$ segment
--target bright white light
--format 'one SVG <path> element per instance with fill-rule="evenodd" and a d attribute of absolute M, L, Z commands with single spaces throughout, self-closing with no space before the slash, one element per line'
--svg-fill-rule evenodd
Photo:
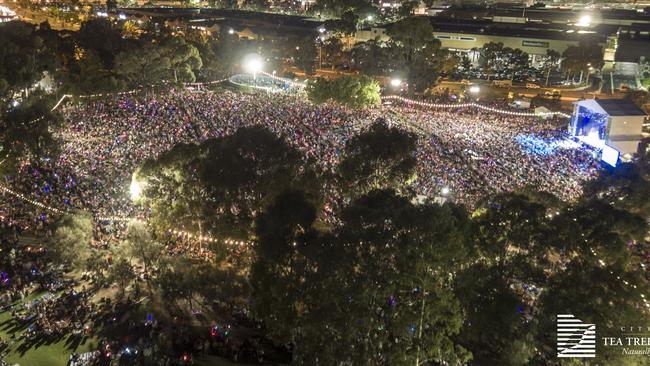
<path fill-rule="evenodd" d="M 401 79 L 397 78 L 393 78 L 395 79 L 391 79 L 390 83 L 392 87 L 398 87 L 400 86 L 402 82 Z"/>
<path fill-rule="evenodd" d="M 243 64 L 246 71 L 252 74 L 256 74 L 258 72 L 262 70 L 263 65 L 263 61 L 261 57 L 259 55 L 255 54 L 251 54 L 246 57 Z"/>
<path fill-rule="evenodd" d="M 576 136 L 578 139 L 584 143 L 597 149 L 601 149 L 603 148 L 605 144 L 605 140 L 601 139 L 598 132 L 596 131 L 591 131 L 585 136 Z"/>
<path fill-rule="evenodd" d="M 441 190 L 441 194 L 444 195 L 448 195 L 450 193 L 450 189 L 447 187 L 443 187 Z"/>
<path fill-rule="evenodd" d="M 323 33 L 327 30 L 323 27 L 319 27 L 321 28 L 318 28 L 318 31 L 321 33 Z"/>
<path fill-rule="evenodd" d="M 601 156 L 602 161 L 615 168 L 617 164 L 619 159 L 620 153 L 619 151 L 607 145 L 604 145 L 602 151 L 602 158 Z"/>
<path fill-rule="evenodd" d="M 584 15 L 582 16 L 581 16 L 576 24 L 578 26 L 582 26 L 586 27 L 591 25 L 592 19 L 590 15 Z"/>
<path fill-rule="evenodd" d="M 229 34 L 234 34 L 234 32 L 235 34 L 234 29 L 230 28 L 228 31 Z"/>
<path fill-rule="evenodd" d="M 120 20 L 124 20 L 126 19 L 126 15 L 124 14 L 119 14 L 118 17 Z"/>
<path fill-rule="evenodd" d="M 137 200 L 140 198 L 142 191 L 142 187 L 140 183 L 133 176 L 130 186 L 130 191 L 131 199 L 133 200 Z"/>
<path fill-rule="evenodd" d="M 480 92 L 480 87 L 477 85 L 472 85 L 471 87 L 470 85 L 469 92 L 475 94 L 476 94 Z"/>
<path fill-rule="evenodd" d="M 12 102 L 12 106 L 15 107 L 16 107 L 20 104 L 19 103 L 17 100 L 13 100 Z"/>
<path fill-rule="evenodd" d="M 373 15 L 369 15 L 365 18 L 369 21 L 371 21 L 375 18 L 374 17 Z"/>

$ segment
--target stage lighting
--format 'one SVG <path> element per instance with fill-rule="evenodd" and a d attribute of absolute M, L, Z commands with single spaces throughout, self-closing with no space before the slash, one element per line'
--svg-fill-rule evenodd
<path fill-rule="evenodd" d="M 255 54 L 251 54 L 246 57 L 243 64 L 246 71 L 254 75 L 255 76 L 257 72 L 261 71 L 263 67 L 263 61 L 260 55 Z"/>

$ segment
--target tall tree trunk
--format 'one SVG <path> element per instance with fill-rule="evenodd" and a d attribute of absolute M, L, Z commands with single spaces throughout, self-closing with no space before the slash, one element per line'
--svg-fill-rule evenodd
<path fill-rule="evenodd" d="M 579 76 L 579 80 L 578 84 L 581 85 L 582 85 L 583 75 L 583 70 L 581 70 Z"/>
<path fill-rule="evenodd" d="M 420 316 L 418 328 L 418 342 L 416 355 L 415 364 L 414 366 L 419 366 L 420 364 L 421 341 L 422 337 L 423 329 L 424 316 L 426 300 L 426 289 L 422 287 L 422 298 L 421 303 Z"/>

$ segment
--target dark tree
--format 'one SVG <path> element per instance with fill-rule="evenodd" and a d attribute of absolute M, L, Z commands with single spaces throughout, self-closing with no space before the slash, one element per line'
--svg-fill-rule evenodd
<path fill-rule="evenodd" d="M 145 203 L 153 208 L 155 222 L 165 229 L 181 225 L 198 233 L 210 232 L 221 237 L 248 238 L 259 211 L 274 200 L 276 195 L 291 187 L 302 187 L 309 191 L 313 200 L 319 201 L 317 189 L 309 189 L 317 184 L 318 180 L 315 171 L 304 166 L 301 154 L 286 143 L 284 139 L 260 126 L 239 129 L 234 135 L 216 139 L 210 139 L 199 145 L 178 145 L 154 161 L 145 162 L 137 177 L 145 182 Z"/>
<path fill-rule="evenodd" d="M 20 22 L 10 22 L 0 25 L 0 99 L 8 98 L 14 93 L 20 93 L 27 94 L 29 89 L 42 78 L 44 71 L 53 71 L 53 65 L 54 56 L 46 46 L 42 38 L 37 35 L 34 26 Z"/>
<path fill-rule="evenodd" d="M 0 114 L 0 128 L 3 132 L 0 136 L 0 155 L 5 162 L 2 166 L 4 170 L 16 167 L 16 160 L 32 158 L 38 159 L 43 158 L 53 158 L 57 156 L 59 147 L 55 137 L 51 134 L 52 129 L 60 125 L 61 121 L 59 114 L 52 113 L 48 98 L 40 99 L 40 95 L 34 97 L 23 101 L 19 106 L 11 109 L 4 114 Z"/>
<path fill-rule="evenodd" d="M 315 226 L 316 211 L 298 192 L 287 192 L 261 216 L 258 226 L 259 244 L 252 276 L 255 312 L 279 339 L 294 344 L 294 364 L 329 365 L 341 362 L 363 365 L 422 365 L 428 362 L 464 362 L 470 355 L 450 338 L 459 332 L 462 321 L 458 301 L 450 289 L 450 276 L 464 260 L 466 245 L 464 240 L 468 222 L 466 213 L 457 207 L 430 205 L 416 206 L 391 191 L 375 191 L 350 204 L 341 214 L 341 227 L 333 233 L 322 233 Z"/>
<path fill-rule="evenodd" d="M 343 192 L 352 196 L 364 194 L 374 189 L 380 189 L 391 188 L 402 192 L 406 189 L 408 180 L 414 178 L 416 163 L 415 153 L 417 139 L 414 134 L 393 127 L 389 127 L 385 121 L 379 119 L 366 131 L 353 137 L 346 145 L 339 168 L 339 174 Z"/>

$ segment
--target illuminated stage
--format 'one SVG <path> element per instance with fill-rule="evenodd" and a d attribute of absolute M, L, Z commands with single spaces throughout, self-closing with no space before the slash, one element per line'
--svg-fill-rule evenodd
<path fill-rule="evenodd" d="M 639 143 L 642 137 L 642 127 L 646 114 L 632 102 L 619 99 L 589 99 L 576 102 L 569 126 L 569 133 L 575 139 L 600 151 L 602 160 L 609 165 L 616 166 L 620 158 L 627 161 L 637 152 Z"/>

